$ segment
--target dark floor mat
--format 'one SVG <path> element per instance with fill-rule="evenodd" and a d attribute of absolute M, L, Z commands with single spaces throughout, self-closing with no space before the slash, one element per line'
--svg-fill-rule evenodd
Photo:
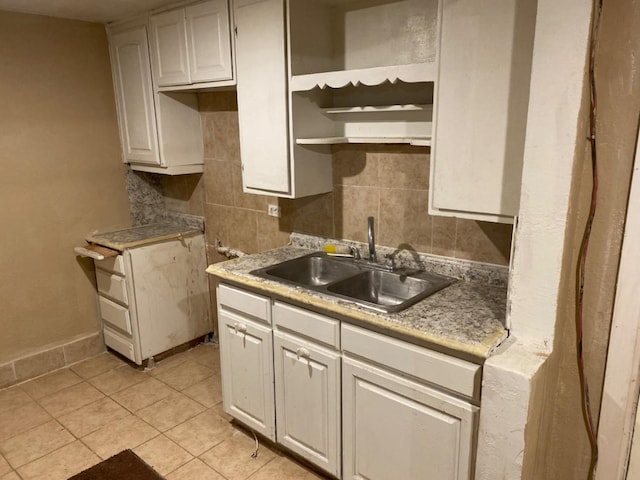
<path fill-rule="evenodd" d="M 165 479 L 130 450 L 125 450 L 84 471 L 69 478 L 68 480 L 163 480 Z"/>

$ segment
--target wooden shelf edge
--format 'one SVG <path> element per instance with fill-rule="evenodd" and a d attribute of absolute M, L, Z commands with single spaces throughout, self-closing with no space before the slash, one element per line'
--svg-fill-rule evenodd
<path fill-rule="evenodd" d="M 431 137 L 319 137 L 315 138 L 296 138 L 296 144 L 301 145 L 317 145 L 340 144 L 409 144 L 415 146 L 431 146 Z"/>

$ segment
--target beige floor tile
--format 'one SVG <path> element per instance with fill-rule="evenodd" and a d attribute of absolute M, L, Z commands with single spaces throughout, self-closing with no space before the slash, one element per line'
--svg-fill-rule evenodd
<path fill-rule="evenodd" d="M 128 365 L 123 366 L 106 372 L 90 379 L 89 382 L 97 388 L 107 395 L 111 395 L 126 388 L 141 382 L 148 378 L 147 374 Z"/>
<path fill-rule="evenodd" d="M 183 390 L 182 393 L 199 402 L 208 408 L 211 408 L 222 401 L 222 395 L 221 378 L 218 374 L 203 380 Z"/>
<path fill-rule="evenodd" d="M 230 422 L 231 421 L 233 420 L 233 417 L 225 412 L 223 408 L 223 403 L 221 402 L 212 407 L 213 410 L 224 419 Z"/>
<path fill-rule="evenodd" d="M 72 433 L 78 438 L 83 437 L 114 421 L 129 415 L 128 411 L 109 398 L 104 398 L 65 415 L 59 417 L 58 420 Z"/>
<path fill-rule="evenodd" d="M 3 415 L 7 413 L 11 410 L 22 406 L 31 401 L 31 397 L 28 396 L 21 388 L 16 386 L 2 390 L 0 390 L 0 411 Z"/>
<path fill-rule="evenodd" d="M 177 366 L 159 373 L 155 377 L 177 390 L 182 390 L 204 379 L 213 375 L 214 371 L 211 369 L 201 364 L 194 361 L 189 360 Z"/>
<path fill-rule="evenodd" d="M 193 459 L 193 460 L 179 468 L 167 476 L 167 480 L 225 480 L 224 478 L 204 463 L 198 459 Z"/>
<path fill-rule="evenodd" d="M 175 426 L 180 424 L 205 410 L 205 407 L 191 399 L 180 393 L 176 392 L 150 406 L 136 412 L 138 416 L 154 427 L 163 432 Z"/>
<path fill-rule="evenodd" d="M 206 344 L 201 344 L 188 352 L 190 358 L 195 361 L 203 365 L 219 372 L 220 364 L 220 357 L 218 345 L 211 343 Z"/>
<path fill-rule="evenodd" d="M 88 379 L 122 366 L 127 363 L 111 353 L 106 352 L 99 355 L 73 365 L 69 368 L 83 379 Z"/>
<path fill-rule="evenodd" d="M 212 410 L 208 410 L 167 431 L 165 435 L 177 443 L 183 448 L 193 455 L 198 456 L 228 438 L 235 430 L 233 426 L 227 421 L 223 419 Z"/>
<path fill-rule="evenodd" d="M 4 475 L 0 476 L 0 480 L 21 480 L 17 473 L 13 472 L 15 471 L 10 471 L 10 472 Z"/>
<path fill-rule="evenodd" d="M 121 419 L 111 422 L 98 430 L 82 438 L 82 441 L 93 451 L 99 455 L 102 459 L 106 459 L 126 449 L 132 449 L 159 435 L 161 433 L 134 415 L 130 415 Z"/>
<path fill-rule="evenodd" d="M 0 477 L 6 474 L 12 470 L 11 467 L 5 458 L 1 455 L 0 456 Z"/>
<path fill-rule="evenodd" d="M 153 369 L 148 370 L 148 373 L 153 376 L 156 376 L 181 364 L 189 360 L 190 357 L 187 351 L 179 353 L 170 356 L 157 362 Z"/>
<path fill-rule="evenodd" d="M 9 462 L 14 469 L 26 464 L 43 456 L 61 447 L 74 441 L 74 437 L 56 421 L 52 420 L 28 431 L 0 442 L 0 451 Z"/>
<path fill-rule="evenodd" d="M 6 439 L 27 431 L 50 420 L 51 416 L 41 407 L 37 403 L 32 401 L 21 407 L 15 409 L 10 412 L 4 412 L 0 413 L 0 440 Z"/>
<path fill-rule="evenodd" d="M 168 474 L 193 459 L 190 454 L 165 436 L 161 435 L 134 449 L 134 452 L 155 469 L 162 475 Z"/>
<path fill-rule="evenodd" d="M 132 412 L 137 411 L 167 397 L 175 391 L 162 382 L 150 377 L 146 380 L 114 394 L 110 397 Z"/>
<path fill-rule="evenodd" d="M 69 369 L 62 369 L 27 382 L 20 385 L 20 387 L 30 395 L 33 399 L 38 399 L 64 389 L 81 382 L 81 378 Z"/>
<path fill-rule="evenodd" d="M 327 478 L 312 471 L 285 456 L 281 456 L 274 459 L 267 464 L 250 477 L 250 480 L 319 480 Z"/>
<path fill-rule="evenodd" d="M 64 415 L 105 397 L 101 392 L 87 382 L 83 382 L 42 398 L 38 401 L 42 407 L 49 412 L 52 416 L 57 417 Z"/>
<path fill-rule="evenodd" d="M 265 446 L 261 444 L 257 458 L 252 458 L 251 455 L 254 451 L 255 447 L 255 440 L 242 431 L 235 431 L 232 435 L 223 442 L 214 447 L 200 456 L 200 459 L 225 477 L 230 480 L 244 480 L 257 471 L 268 462 L 275 458 L 276 454 Z"/>
<path fill-rule="evenodd" d="M 64 480 L 92 466 L 101 460 L 79 441 L 75 441 L 45 456 L 16 470 L 23 480 Z"/>

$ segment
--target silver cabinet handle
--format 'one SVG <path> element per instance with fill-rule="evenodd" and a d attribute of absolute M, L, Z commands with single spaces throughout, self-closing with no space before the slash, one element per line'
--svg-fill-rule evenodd
<path fill-rule="evenodd" d="M 235 322 L 234 325 L 234 329 L 236 334 L 239 332 L 243 334 L 246 334 L 247 330 L 247 326 L 238 322 Z"/>
<path fill-rule="evenodd" d="M 297 360 L 298 359 L 299 361 L 301 357 L 307 359 L 307 360 L 310 359 L 310 353 L 307 349 L 303 347 L 300 347 L 296 349 Z"/>

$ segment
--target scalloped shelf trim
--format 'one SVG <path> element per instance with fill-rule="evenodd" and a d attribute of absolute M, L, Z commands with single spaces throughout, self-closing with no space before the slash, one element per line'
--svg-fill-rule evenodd
<path fill-rule="evenodd" d="M 349 70 L 325 72 L 292 76 L 290 82 L 291 91 L 307 91 L 317 88 L 323 89 L 327 88 L 343 88 L 351 85 L 356 86 L 362 85 L 367 86 L 375 86 L 387 82 L 394 84 L 399 81 L 410 83 L 435 81 L 436 73 L 435 63 L 423 63 L 419 64 L 400 65 Z"/>

